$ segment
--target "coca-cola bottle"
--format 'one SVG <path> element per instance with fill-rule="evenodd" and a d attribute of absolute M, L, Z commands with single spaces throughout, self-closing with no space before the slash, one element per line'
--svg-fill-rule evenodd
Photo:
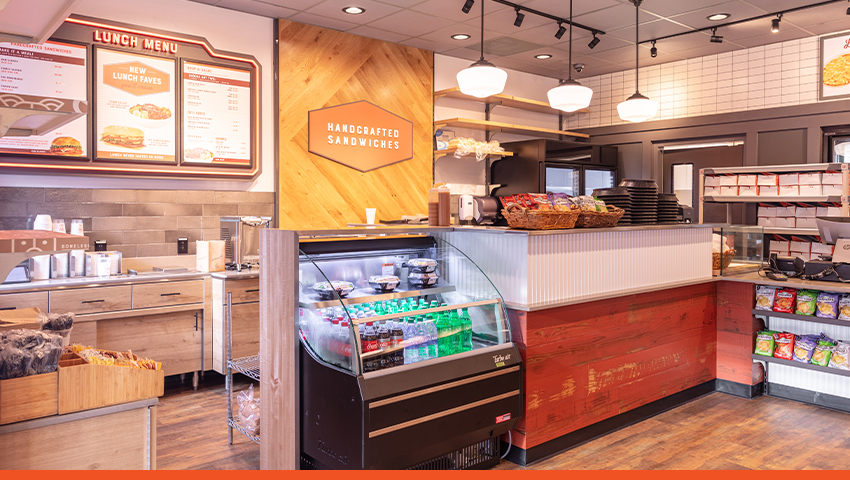
<path fill-rule="evenodd" d="M 402 326 L 402 322 L 394 322 L 391 332 L 392 362 L 392 366 L 399 366 L 404 365 L 404 335 Z"/>
<path fill-rule="evenodd" d="M 364 355 L 378 350 L 378 337 L 372 322 L 368 322 L 365 327 L 363 336 L 361 338 L 361 344 L 362 352 Z M 378 369 L 379 365 L 378 358 L 374 355 L 370 355 L 364 359 L 363 364 L 364 373 L 375 371 Z"/>
<path fill-rule="evenodd" d="M 378 350 L 383 353 L 378 358 L 378 369 L 384 369 L 392 366 L 392 353 L 390 352 L 391 336 L 390 332 L 384 320 L 379 323 L 377 331 L 378 339 Z"/>
<path fill-rule="evenodd" d="M 350 339 L 350 332 L 349 328 L 350 324 L 347 320 L 343 320 L 340 324 L 340 329 L 338 332 L 338 349 L 342 367 L 350 370 L 352 365 L 351 362 L 352 347 Z"/>

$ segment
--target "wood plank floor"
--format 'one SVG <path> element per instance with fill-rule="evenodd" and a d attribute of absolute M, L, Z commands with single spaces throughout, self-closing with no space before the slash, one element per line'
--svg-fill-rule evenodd
<path fill-rule="evenodd" d="M 821 408 L 770 397 L 747 400 L 719 393 L 713 393 L 687 404 L 535 464 L 531 469 L 850 469 L 850 415 Z M 157 414 L 157 466 L 161 469 L 257 469 L 259 465 L 259 447 L 238 432 L 234 432 L 234 445 L 228 445 L 224 377 L 208 372 L 198 391 L 193 391 L 188 380 L 185 385 L 168 383 Z M 236 391 L 249 387 L 249 380 L 235 375 Z M 524 468 L 503 460 L 497 468 L 509 470 Z"/>

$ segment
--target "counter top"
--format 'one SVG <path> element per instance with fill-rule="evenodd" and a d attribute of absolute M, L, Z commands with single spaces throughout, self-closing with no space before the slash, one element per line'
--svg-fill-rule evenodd
<path fill-rule="evenodd" d="M 131 410 L 141 408 L 147 408 L 157 406 L 159 402 L 159 398 L 151 398 L 130 402 L 77 412 L 59 415 L 54 415 L 0 426 L 0 435 L 3 435 L 28 430 L 69 422 Z"/>
<path fill-rule="evenodd" d="M 776 281 L 759 275 L 757 271 L 726 276 L 718 277 L 720 280 L 749 283 L 755 283 L 761 285 L 792 288 L 797 289 L 808 289 L 839 293 L 850 293 L 850 283 L 847 284 L 839 282 L 805 280 L 790 278 L 786 281 Z"/>
<path fill-rule="evenodd" d="M 130 275 L 126 274 L 111 276 L 107 279 L 101 279 L 97 277 L 77 277 L 31 281 L 33 282 L 0 285 L 0 293 L 18 293 L 66 289 L 137 284 L 202 279 L 210 274 L 191 270 L 183 273 L 142 273 L 138 275 Z"/>
<path fill-rule="evenodd" d="M 210 273 L 210 277 L 225 280 L 246 279 L 259 278 L 260 271 L 261 270 L 257 267 L 249 269 L 244 269 L 240 272 L 233 270 L 229 270 L 218 272 L 214 272 Z"/>

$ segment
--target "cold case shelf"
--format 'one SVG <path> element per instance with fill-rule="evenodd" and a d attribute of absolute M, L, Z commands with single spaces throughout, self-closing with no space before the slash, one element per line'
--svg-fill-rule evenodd
<path fill-rule="evenodd" d="M 354 305 L 358 304 L 406 298 L 439 294 L 455 291 L 455 287 L 450 285 L 441 285 L 434 287 L 416 290 L 412 289 L 397 289 L 392 292 L 382 293 L 378 293 L 374 290 L 369 288 L 362 288 L 356 289 L 343 298 L 327 300 L 316 299 L 317 295 L 307 294 L 306 296 L 315 301 L 307 302 L 299 302 L 299 307 L 317 309 L 336 307 L 341 305 Z"/>

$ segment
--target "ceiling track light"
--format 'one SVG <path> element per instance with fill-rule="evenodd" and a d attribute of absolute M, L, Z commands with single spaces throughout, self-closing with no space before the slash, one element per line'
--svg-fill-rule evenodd
<path fill-rule="evenodd" d="M 597 37 L 597 33 L 595 30 L 593 33 L 592 31 L 593 37 L 593 39 L 589 42 L 588 46 L 590 49 L 594 49 L 600 42 L 601 40 Z"/>
<path fill-rule="evenodd" d="M 639 21 L 639 10 L 642 0 L 630 0 L 636 7 L 635 13 L 636 37 L 635 47 L 636 51 L 635 82 L 636 92 L 625 101 L 618 104 L 617 108 L 619 116 L 623 120 L 638 123 L 652 118 L 656 116 L 658 108 L 658 102 L 651 100 L 639 92 L 639 43 L 638 39 Z"/>
<path fill-rule="evenodd" d="M 558 22 L 558 24 L 559 28 L 554 36 L 558 39 L 560 40 L 566 32 L 566 27 L 563 26 L 561 22 Z"/>
<path fill-rule="evenodd" d="M 473 6 L 474 4 L 474 0 L 466 0 L 465 3 L 462 8 L 463 13 L 468 14 Z M 482 0 L 483 3 L 484 0 Z"/>
<path fill-rule="evenodd" d="M 779 24 L 781 20 L 782 16 L 782 13 L 778 13 L 776 18 L 772 20 L 771 31 L 773 33 L 778 33 L 779 31 Z"/>
<path fill-rule="evenodd" d="M 507 72 L 497 67 L 484 59 L 484 0 L 481 0 L 481 26 L 480 59 L 458 73 L 457 78 L 459 89 L 464 94 L 480 98 L 484 98 L 493 95 L 501 93 L 504 89 L 507 78 Z M 472 3 L 472 0 L 467 0 L 467 3 Z"/>
<path fill-rule="evenodd" d="M 651 43 L 652 43 L 652 46 L 650 50 L 650 54 L 652 58 L 656 58 L 658 54 L 658 50 L 655 45 L 656 45 L 656 41 L 653 40 Z"/>
<path fill-rule="evenodd" d="M 723 36 L 720 36 L 716 35 L 716 32 L 717 28 L 713 28 L 712 30 L 712 34 L 710 40 L 711 43 L 723 43 Z"/>
<path fill-rule="evenodd" d="M 590 88 L 583 86 L 576 81 L 572 79 L 572 73 L 568 66 L 568 79 L 560 81 L 558 86 L 549 90 L 547 93 L 551 108 L 558 109 L 567 112 L 573 112 L 588 107 L 592 98 L 593 92 Z M 573 0 L 570 0 L 570 16 L 569 55 L 569 61 L 568 65 L 572 64 L 572 34 Z M 564 28 L 562 25 L 558 31 Z M 577 71 L 582 71 L 578 67 Z"/>
<path fill-rule="evenodd" d="M 525 16 L 521 11 L 519 7 L 517 7 L 516 9 L 515 7 L 516 14 L 516 18 L 514 22 L 514 26 L 519 27 L 521 27 L 522 24 Z"/>

